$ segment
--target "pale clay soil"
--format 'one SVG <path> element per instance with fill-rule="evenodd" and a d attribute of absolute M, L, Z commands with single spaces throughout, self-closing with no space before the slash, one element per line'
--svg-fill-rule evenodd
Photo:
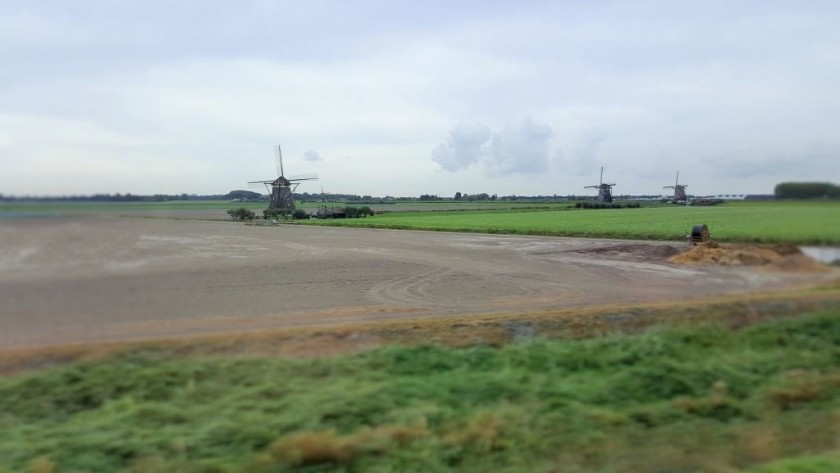
<path fill-rule="evenodd" d="M 683 242 L 652 242 L 319 227 L 297 225 L 251 226 L 230 222 L 188 221 L 109 217 L 76 217 L 0 221 L 0 348 L 53 346 L 59 344 L 160 339 L 194 335 L 299 327 L 322 327 L 390 320 L 660 301 L 679 301 L 721 294 L 771 289 L 837 278 L 834 272 L 782 272 L 740 267 L 686 266 L 668 262 L 668 258 L 687 248 Z"/>

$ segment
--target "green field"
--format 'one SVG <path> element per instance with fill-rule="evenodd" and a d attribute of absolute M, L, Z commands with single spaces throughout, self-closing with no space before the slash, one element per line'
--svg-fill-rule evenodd
<path fill-rule="evenodd" d="M 447 231 L 639 239 L 682 240 L 695 224 L 708 224 L 713 238 L 720 241 L 813 244 L 840 244 L 840 202 L 812 201 L 781 202 L 730 202 L 722 205 L 707 207 L 655 206 L 636 209 L 592 210 L 561 208 L 554 210 L 514 210 L 427 212 L 389 212 L 365 219 L 332 220 L 310 221 L 314 224 Z"/>
<path fill-rule="evenodd" d="M 712 235 L 717 241 L 840 245 L 840 201 L 781 201 L 776 202 L 732 202 L 710 207 L 689 207 L 646 203 L 640 209 L 576 209 L 568 202 L 543 203 L 523 202 L 403 202 L 371 207 L 381 212 L 373 218 L 300 221 L 308 224 L 445 231 L 662 240 L 683 240 L 695 224 L 708 224 Z M 244 206 L 260 214 L 266 204 L 213 201 L 172 201 L 168 202 L 109 203 L 0 203 L 0 218 L 17 216 L 99 214 L 169 218 L 227 219 L 226 210 Z M 311 211 L 319 207 L 318 203 L 300 203 L 299 208 Z M 337 208 L 354 203 L 333 203 Z"/>
<path fill-rule="evenodd" d="M 98 361 L 83 362 L 0 378 L 0 471 L 67 472 L 133 471 L 138 472 L 520 472 L 733 471 L 758 467 L 764 472 L 811 471 L 838 464 L 837 445 L 840 408 L 840 312 L 833 310 L 767 322 L 736 330 L 706 323 L 677 327 L 657 326 L 637 335 L 612 334 L 585 340 L 535 339 L 501 346 L 457 349 L 434 346 L 391 346 L 349 356 L 310 360 L 294 360 L 259 355 L 179 357 L 163 349 L 138 349 Z"/>

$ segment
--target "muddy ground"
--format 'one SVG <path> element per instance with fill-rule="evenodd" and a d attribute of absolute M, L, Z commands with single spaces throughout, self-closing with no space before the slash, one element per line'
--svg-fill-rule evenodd
<path fill-rule="evenodd" d="M 77 217 L 3 221 L 0 225 L 0 348 L 39 347 L 75 343 L 173 338 L 200 334 L 257 331 L 267 329 L 305 327 L 332 327 L 351 324 L 521 311 L 659 301 L 685 301 L 715 295 L 786 287 L 836 279 L 836 272 L 769 271 L 743 267 L 683 266 L 667 260 L 687 248 L 683 242 L 650 242 L 316 227 L 294 225 L 250 226 L 237 223 L 120 218 Z"/>

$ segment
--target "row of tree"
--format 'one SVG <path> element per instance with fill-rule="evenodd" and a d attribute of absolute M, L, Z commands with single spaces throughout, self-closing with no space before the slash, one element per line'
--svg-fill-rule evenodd
<path fill-rule="evenodd" d="M 840 186 L 829 183 L 803 182 L 785 182 L 775 186 L 774 194 L 777 199 L 840 199 Z"/>
<path fill-rule="evenodd" d="M 127 193 L 59 196 L 55 197 L 7 196 L 0 194 L 0 200 L 11 201 L 39 201 L 62 202 L 151 202 L 184 201 L 231 200 L 236 200 L 252 202 L 267 201 L 269 196 L 254 192 L 242 190 L 237 190 L 224 194 L 212 194 L 208 195 L 190 194 L 167 194 L 139 195 Z"/>
<path fill-rule="evenodd" d="M 463 194 L 460 192 L 456 192 L 452 200 L 460 201 L 464 200 L 469 201 L 481 201 L 483 200 L 496 201 L 498 198 L 497 194 L 488 195 L 487 193 L 482 193 L 470 195 L 471 194 Z"/>

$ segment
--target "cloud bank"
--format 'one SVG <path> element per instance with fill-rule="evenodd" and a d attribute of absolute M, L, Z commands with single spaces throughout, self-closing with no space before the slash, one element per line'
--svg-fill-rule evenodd
<path fill-rule="evenodd" d="M 460 123 L 450 131 L 448 140 L 432 150 L 432 160 L 440 165 L 442 170 L 452 172 L 464 170 L 475 164 L 483 164 L 487 176 L 503 176 L 513 174 L 530 174 L 544 172 L 549 169 L 549 141 L 553 135 L 551 127 L 544 124 L 536 124 L 530 120 L 526 120 L 516 127 L 506 126 L 502 129 L 494 132 L 488 126 L 478 123 Z"/>
<path fill-rule="evenodd" d="M 304 153 L 304 160 L 308 161 L 309 162 L 319 162 L 323 161 L 323 158 L 317 152 L 310 150 L 309 150 Z"/>
<path fill-rule="evenodd" d="M 569 194 L 597 181 L 600 166 L 628 193 L 650 194 L 671 183 L 677 168 L 696 193 L 763 193 L 782 180 L 837 180 L 840 175 L 840 95 L 836 92 L 840 77 L 840 2 L 709 1 L 698 3 L 640 0 L 636 2 L 489 2 L 483 1 L 402 3 L 373 0 L 359 4 L 327 0 L 315 2 L 206 0 L 197 16 L 194 4 L 157 1 L 102 3 L 7 0 L 0 7 L 0 193 L 50 195 L 94 193 L 223 193 L 274 172 L 270 149 L 281 143 L 291 171 L 313 171 L 334 192 L 388 195 L 451 194 L 461 192 Z"/>
<path fill-rule="evenodd" d="M 460 123 L 450 131 L 448 140 L 435 148 L 432 152 L 433 160 L 439 164 L 443 170 L 455 172 L 465 169 L 480 161 L 485 152 L 483 148 L 490 138 L 492 133 L 489 127 L 479 124 Z"/>

